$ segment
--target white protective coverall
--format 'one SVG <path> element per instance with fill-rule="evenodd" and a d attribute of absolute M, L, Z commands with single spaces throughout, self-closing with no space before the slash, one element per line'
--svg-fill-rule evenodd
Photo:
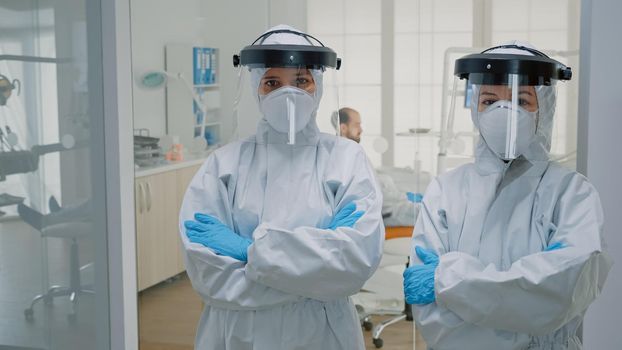
<path fill-rule="evenodd" d="M 414 232 L 411 262 L 421 264 L 414 250 L 416 245 L 433 250 L 441 257 L 435 272 L 435 302 L 414 307 L 417 325 L 430 349 L 439 350 L 523 349 L 570 350 L 582 349 L 580 333 L 584 312 L 600 292 L 612 263 L 604 251 L 603 230 L 603 215 L 598 193 L 585 177 L 548 160 L 555 103 L 554 87 L 543 86 L 536 89 L 539 107 L 538 136 L 523 156 L 506 163 L 497 157 L 480 137 L 474 162 L 440 175 L 431 182 L 425 194 Z M 554 242 L 563 242 L 565 248 L 544 252 L 545 248 Z M 477 109 L 476 92 L 471 107 Z"/>
<path fill-rule="evenodd" d="M 256 134 L 246 139 L 228 144 L 212 153 L 195 176 L 186 192 L 180 214 L 180 231 L 184 247 L 187 271 L 193 286 L 206 303 L 197 332 L 195 348 L 203 350 L 286 350 L 303 349 L 348 350 L 365 348 L 357 314 L 349 297 L 357 292 L 376 269 L 381 258 L 384 232 L 381 215 L 382 195 L 376 184 L 373 170 L 362 148 L 353 141 L 319 132 L 314 115 L 306 127 L 296 134 L 296 145 L 287 145 L 287 134 L 278 132 L 267 123 L 265 117 L 259 121 Z M 198 212 L 212 215 L 241 235 L 255 240 L 248 250 L 248 264 L 216 253 L 201 245 L 188 242 L 183 224 Z M 352 228 L 342 227 L 332 230 L 323 229 L 343 206 L 352 201 L 365 213 Z"/>

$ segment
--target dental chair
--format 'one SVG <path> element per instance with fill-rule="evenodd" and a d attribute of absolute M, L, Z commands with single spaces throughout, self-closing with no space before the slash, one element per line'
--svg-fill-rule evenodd
<path fill-rule="evenodd" d="M 393 324 L 404 321 L 413 321 L 411 306 L 405 303 L 403 289 L 403 272 L 407 266 L 409 256 L 413 230 L 413 226 L 402 226 L 398 227 L 387 227 L 382 259 L 376 272 L 366 283 L 360 292 L 352 297 L 357 310 L 361 324 L 367 331 L 372 331 L 372 340 L 376 348 L 381 348 L 383 344 L 382 333 L 385 328 Z M 372 315 L 393 315 L 394 317 L 373 325 L 372 320 Z"/>
<path fill-rule="evenodd" d="M 82 286 L 81 281 L 81 272 L 93 264 L 80 266 L 78 254 L 78 239 L 87 236 L 92 228 L 90 223 L 84 219 L 83 213 L 88 210 L 88 203 L 81 208 L 62 208 L 52 196 L 49 205 L 52 213 L 44 215 L 22 203 L 18 205 L 18 213 L 25 222 L 40 232 L 42 238 L 58 238 L 70 240 L 69 269 L 69 286 L 51 285 L 46 292 L 34 297 L 29 307 L 24 310 L 25 319 L 30 322 L 34 321 L 34 307 L 39 301 L 43 301 L 45 305 L 51 306 L 55 297 L 68 297 L 71 304 L 71 309 L 67 316 L 69 322 L 75 322 L 77 318 L 77 306 L 80 296 L 95 293 L 91 286 Z"/>

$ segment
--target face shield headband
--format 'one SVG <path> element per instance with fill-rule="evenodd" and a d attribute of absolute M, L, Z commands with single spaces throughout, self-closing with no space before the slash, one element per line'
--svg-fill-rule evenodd
<path fill-rule="evenodd" d="M 250 68 L 271 67 L 303 67 L 309 69 L 316 69 L 323 70 L 327 68 L 333 68 L 339 71 L 341 64 L 341 58 L 338 58 L 335 52 L 313 36 L 300 32 L 284 29 L 280 29 L 267 32 L 258 37 L 252 44 L 243 48 L 239 55 L 233 55 L 233 67 L 246 66 Z M 296 35 L 303 37 L 310 45 L 272 44 L 262 44 L 269 36 L 282 33 Z M 316 41 L 320 46 L 313 45 L 312 40 Z"/>

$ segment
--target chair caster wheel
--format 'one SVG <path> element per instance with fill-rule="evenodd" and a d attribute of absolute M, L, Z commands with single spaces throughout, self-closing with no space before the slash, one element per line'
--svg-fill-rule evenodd
<path fill-rule="evenodd" d="M 367 331 L 371 331 L 373 328 L 373 323 L 370 321 L 364 321 L 363 324 L 363 328 Z"/>
<path fill-rule="evenodd" d="M 373 339 L 373 344 L 374 344 L 376 348 L 380 348 L 383 347 L 383 340 L 379 338 L 377 339 Z"/>

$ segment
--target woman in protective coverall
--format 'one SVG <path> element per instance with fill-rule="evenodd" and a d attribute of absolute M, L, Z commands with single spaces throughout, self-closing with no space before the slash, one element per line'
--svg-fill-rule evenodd
<path fill-rule="evenodd" d="M 429 184 L 413 235 L 412 265 L 404 273 L 404 286 L 407 302 L 415 305 L 416 322 L 430 349 L 544 349 L 549 350 L 582 349 L 581 330 L 583 316 L 591 302 L 599 295 L 612 263 L 605 252 L 602 234 L 603 216 L 598 194 L 586 178 L 549 160 L 556 93 L 554 86 L 557 80 L 570 80 L 571 70 L 528 45 L 514 42 L 456 60 L 455 73 L 458 79 L 467 78 L 472 94 L 470 105 L 472 119 L 481 136 L 477 145 L 474 162 L 440 175 Z"/>
<path fill-rule="evenodd" d="M 353 141 L 319 132 L 316 122 L 316 113 L 322 94 L 322 77 L 327 68 L 339 68 L 340 61 L 331 49 L 313 43 L 313 38 L 290 27 L 281 25 L 271 29 L 234 57 L 234 63 L 250 71 L 252 89 L 262 115 L 255 135 L 227 145 L 213 152 L 193 179 L 185 195 L 180 214 L 180 231 L 184 246 L 187 271 L 194 288 L 206 303 L 198 328 L 195 349 L 222 350 L 364 349 L 364 345 L 359 320 L 349 296 L 355 294 L 376 269 L 381 257 L 384 229 L 381 216 L 382 199 L 369 162 L 361 147 Z"/>

